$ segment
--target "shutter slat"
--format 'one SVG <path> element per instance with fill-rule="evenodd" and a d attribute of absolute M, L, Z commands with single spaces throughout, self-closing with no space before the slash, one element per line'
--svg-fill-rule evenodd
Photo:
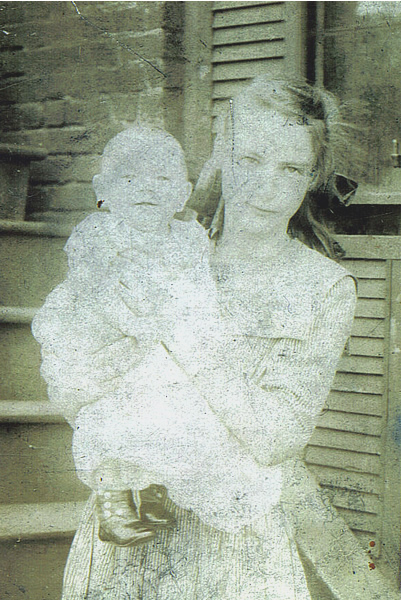
<path fill-rule="evenodd" d="M 381 395 L 356 393 L 350 393 L 332 390 L 330 393 L 326 402 L 327 409 L 346 412 L 376 416 L 382 416 L 383 412 L 383 399 Z"/>
<path fill-rule="evenodd" d="M 277 39 L 282 39 L 283 35 L 283 25 L 282 21 L 277 23 L 265 24 L 255 24 L 238 28 L 218 29 L 213 32 L 213 46 L 216 47 L 229 44 L 236 44 L 260 41 L 269 41 Z"/>
<path fill-rule="evenodd" d="M 380 279 L 386 279 L 387 273 L 386 260 L 372 260 L 350 259 L 345 258 L 341 261 L 344 267 L 357 278 Z"/>
<path fill-rule="evenodd" d="M 357 301 L 355 316 L 359 317 L 372 318 L 386 318 L 388 311 L 388 305 L 385 300 L 375 299 L 366 299 L 362 298 Z"/>
<path fill-rule="evenodd" d="M 227 99 L 235 96 L 239 94 L 249 83 L 249 79 L 250 78 L 246 77 L 241 80 L 232 81 L 228 81 L 214 82 L 213 89 L 213 99 L 216 100 L 223 99 Z"/>
<path fill-rule="evenodd" d="M 343 372 L 352 373 L 382 375 L 384 372 L 384 362 L 382 358 L 379 358 L 367 356 L 342 356 L 339 363 L 338 369 Z"/>
<path fill-rule="evenodd" d="M 308 446 L 305 453 L 306 462 L 313 464 L 338 468 L 348 471 L 377 475 L 380 473 L 380 460 L 379 456 L 353 452 L 345 450 L 317 447 Z"/>
<path fill-rule="evenodd" d="M 231 81 L 241 79 L 252 78 L 267 72 L 273 78 L 283 74 L 283 70 L 282 57 L 275 57 L 277 58 L 258 60 L 253 60 L 234 63 L 217 64 L 213 68 L 213 81 Z"/>
<path fill-rule="evenodd" d="M 337 508 L 338 512 L 346 522 L 351 529 L 374 534 L 379 530 L 379 524 L 378 517 L 375 515 L 364 513 L 364 512 L 348 510 L 349 509 Z"/>
<path fill-rule="evenodd" d="M 383 377 L 379 376 L 371 375 L 354 374 L 341 372 L 337 372 L 333 384 L 332 389 L 337 391 L 354 392 L 369 394 L 383 394 L 384 388 L 384 384 Z"/>
<path fill-rule="evenodd" d="M 285 45 L 282 39 L 275 41 L 269 41 L 257 43 L 236 45 L 219 47 L 214 49 L 212 58 L 212 62 L 215 63 L 234 62 L 239 61 L 272 58 L 280 57 L 284 56 L 285 50 Z"/>
<path fill-rule="evenodd" d="M 359 337 L 364 337 L 383 338 L 385 334 L 385 323 L 383 319 L 358 317 L 354 319 L 352 330 L 352 336 Z"/>
<path fill-rule="evenodd" d="M 330 410 L 326 410 L 319 418 L 318 427 L 348 432 L 354 432 L 357 434 L 364 434 L 372 436 L 380 436 L 382 431 L 382 418 L 375 416 L 363 414 L 352 414 L 344 412 L 339 412 Z"/>
<path fill-rule="evenodd" d="M 213 7 L 213 11 L 230 10 L 235 9 L 243 7 L 257 6 L 269 4 L 276 4 L 282 2 L 261 2 L 260 0 L 256 1 L 239 0 L 234 2 L 224 1 L 218 1 L 214 2 Z"/>
<path fill-rule="evenodd" d="M 384 345 L 384 340 L 379 338 L 351 337 L 348 343 L 348 351 L 350 355 L 358 356 L 383 357 L 385 348 Z"/>
<path fill-rule="evenodd" d="M 213 21 L 213 29 L 232 27 L 237 27 L 243 25 L 247 25 L 255 23 L 267 23 L 281 21 L 285 18 L 285 8 L 284 3 L 270 4 L 266 3 L 266 4 L 248 7 L 248 6 L 233 8 L 231 10 L 219 11 L 215 9 Z"/>
<path fill-rule="evenodd" d="M 380 501 L 378 496 L 373 494 L 369 494 L 348 490 L 333 488 L 326 488 L 325 492 L 334 506 L 350 510 L 359 510 L 366 513 L 379 514 L 380 510 Z"/>
<path fill-rule="evenodd" d="M 314 431 L 309 442 L 310 446 L 343 450 L 354 452 L 370 454 L 376 456 L 380 455 L 381 449 L 381 442 L 380 437 L 351 432 L 325 429 L 318 426 Z"/>
<path fill-rule="evenodd" d="M 377 279 L 364 279 L 360 278 L 358 281 L 358 297 L 361 298 L 384 299 L 387 295 L 387 284 L 385 280 Z"/>
<path fill-rule="evenodd" d="M 377 475 L 366 473 L 359 473 L 355 471 L 348 471 L 344 470 L 340 467 L 337 468 L 323 465 L 317 465 L 311 464 L 308 466 L 322 486 L 327 487 L 327 486 L 368 493 L 377 495 L 380 493 L 381 485 L 380 479 Z"/>

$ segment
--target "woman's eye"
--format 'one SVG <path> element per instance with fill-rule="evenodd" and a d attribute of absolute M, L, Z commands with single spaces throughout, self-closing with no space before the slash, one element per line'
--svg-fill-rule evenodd
<path fill-rule="evenodd" d="M 158 176 L 157 175 L 156 180 L 159 181 L 165 182 L 170 181 L 170 178 L 165 176 Z"/>

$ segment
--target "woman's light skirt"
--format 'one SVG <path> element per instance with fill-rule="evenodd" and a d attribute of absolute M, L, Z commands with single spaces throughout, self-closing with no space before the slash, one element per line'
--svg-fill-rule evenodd
<path fill-rule="evenodd" d="M 170 503 L 167 508 L 175 512 L 178 526 L 173 530 L 160 532 L 152 543 L 134 548 L 116 547 L 100 541 L 97 535 L 98 525 L 92 496 L 88 503 L 72 545 L 65 572 L 62 600 L 260 600 L 276 599 L 289 600 L 311 600 L 295 543 L 289 535 L 285 518 L 280 507 L 274 509 L 266 522 L 258 524 L 258 534 L 246 528 L 239 534 L 222 533 L 205 525 L 192 513 L 182 510 Z"/>
<path fill-rule="evenodd" d="M 94 509 L 94 494 L 88 501 L 70 551 L 65 571 L 62 600 L 323 600 L 322 593 L 309 591 L 300 554 L 313 570 L 315 582 L 320 582 L 325 590 L 324 600 L 392 600 L 401 597 L 381 575 L 380 569 L 370 569 L 371 558 L 361 547 L 348 527 L 318 487 L 312 475 L 302 460 L 296 460 L 287 465 L 286 476 L 281 502 L 271 510 L 267 516 L 236 534 L 222 532 L 204 524 L 193 512 L 183 510 L 168 500 L 166 508 L 176 514 L 177 527 L 170 531 L 159 532 L 152 543 L 132 548 L 117 547 L 99 541 L 97 518 Z"/>

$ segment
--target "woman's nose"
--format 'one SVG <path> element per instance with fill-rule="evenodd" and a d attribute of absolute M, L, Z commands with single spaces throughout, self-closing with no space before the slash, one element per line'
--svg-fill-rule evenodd
<path fill-rule="evenodd" d="M 275 191 L 279 186 L 279 179 L 277 171 L 273 168 L 261 168 L 251 176 L 250 175 L 249 179 L 254 179 L 254 182 L 259 184 L 262 189 L 266 190 L 270 190 Z"/>

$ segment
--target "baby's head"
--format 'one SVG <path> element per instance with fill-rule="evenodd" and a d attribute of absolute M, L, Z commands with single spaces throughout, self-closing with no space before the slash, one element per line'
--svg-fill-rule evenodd
<path fill-rule="evenodd" d="M 129 221 L 137 229 L 148 229 L 168 222 L 183 207 L 191 192 L 191 185 L 188 181 L 184 155 L 181 147 L 175 138 L 162 129 L 137 125 L 120 133 L 110 140 L 104 150 L 102 157 L 101 173 L 93 177 L 93 186 L 99 203 L 114 214 Z"/>

